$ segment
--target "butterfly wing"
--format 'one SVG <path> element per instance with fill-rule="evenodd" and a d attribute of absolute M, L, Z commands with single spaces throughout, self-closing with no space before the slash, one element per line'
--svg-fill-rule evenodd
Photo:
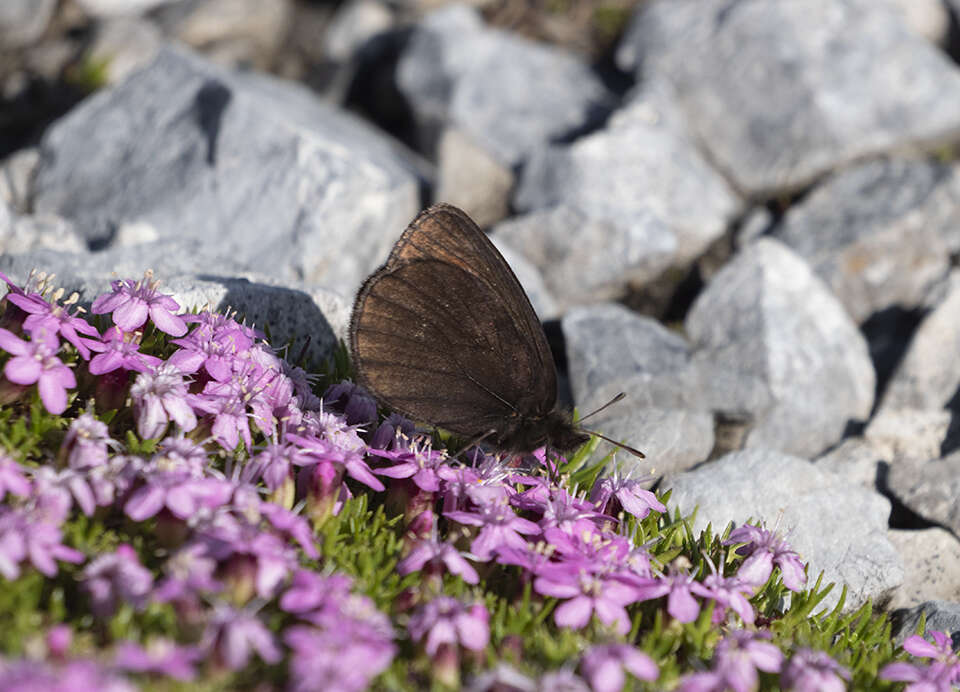
<path fill-rule="evenodd" d="M 389 406 L 414 419 L 425 421 L 469 437 L 501 429 L 509 416 L 539 416 L 552 409 L 556 398 L 556 372 L 545 336 L 531 304 L 512 271 L 486 236 L 466 214 L 450 205 L 435 205 L 419 215 L 402 235 L 384 266 L 372 275 L 359 290 L 351 321 L 351 345 L 359 381 Z"/>

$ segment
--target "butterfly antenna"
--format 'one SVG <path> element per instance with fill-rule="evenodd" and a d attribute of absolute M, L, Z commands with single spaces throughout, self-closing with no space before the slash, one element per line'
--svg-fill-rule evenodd
<path fill-rule="evenodd" d="M 597 414 L 614 404 L 624 399 L 626 395 L 624 392 L 620 392 L 612 399 L 601 407 L 578 419 L 578 424 L 584 420 Z"/>
<path fill-rule="evenodd" d="M 598 432 L 583 428 L 579 428 L 584 432 L 593 435 L 618 447 L 641 459 L 645 458 L 645 454 L 630 446 L 612 439 Z"/>

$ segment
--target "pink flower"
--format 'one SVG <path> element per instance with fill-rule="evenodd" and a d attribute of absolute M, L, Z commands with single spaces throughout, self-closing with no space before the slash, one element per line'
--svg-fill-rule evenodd
<path fill-rule="evenodd" d="M 476 651 L 484 650 L 489 641 L 489 615 L 483 604 L 475 604 L 468 609 L 455 599 L 448 596 L 440 596 L 420 607 L 411 617 L 408 627 L 413 641 L 423 641 L 426 653 L 431 656 L 435 656 L 442 645 L 459 646 Z"/>
<path fill-rule="evenodd" d="M 542 567 L 534 583 L 534 589 L 541 594 L 567 600 L 555 609 L 554 620 L 558 626 L 580 629 L 588 625 L 593 614 L 605 625 L 614 626 L 618 634 L 627 634 L 631 625 L 625 606 L 638 600 L 638 589 L 615 574 L 592 572 L 576 565 L 553 563 Z"/>
<path fill-rule="evenodd" d="M 171 335 L 179 337 L 186 333 L 187 327 L 183 319 L 174 314 L 181 307 L 171 296 L 160 294 L 156 289 L 159 282 L 152 281 L 152 274 L 147 272 L 143 280 L 137 281 L 130 279 L 111 281 L 112 293 L 102 295 L 95 299 L 91 308 L 92 314 L 101 314 L 112 313 L 114 323 L 126 332 L 132 332 L 141 327 L 149 317 L 159 330 Z"/>
<path fill-rule="evenodd" d="M 174 422 L 182 432 L 189 432 L 197 426 L 197 419 L 188 401 L 188 385 L 182 373 L 173 365 L 162 363 L 151 372 L 140 372 L 129 390 L 133 402 L 138 434 L 142 439 L 151 439 L 160 437 L 166 429 L 170 420 Z"/>
<path fill-rule="evenodd" d="M 90 341 L 89 345 L 92 350 L 99 353 L 90 360 L 88 368 L 91 374 L 101 375 L 118 370 L 144 372 L 161 364 L 162 360 L 154 356 L 139 352 L 139 344 L 135 334 L 131 332 L 125 332 L 118 327 L 112 327 L 105 332 L 102 341 Z"/>
<path fill-rule="evenodd" d="M 781 682 L 784 688 L 800 692 L 844 692 L 847 687 L 844 680 L 850 680 L 851 676 L 850 672 L 831 658 L 826 652 L 808 649 L 799 649 L 790 660 L 781 675 Z"/>
<path fill-rule="evenodd" d="M 42 330 L 32 334 L 29 342 L 22 340 L 6 329 L 0 328 L 0 348 L 15 356 L 5 364 L 4 373 L 8 380 L 18 385 L 29 385 L 37 383 L 40 396 L 45 407 L 50 413 L 59 414 L 67 409 L 67 389 L 77 386 L 73 372 L 55 355 L 61 346 L 54 332 Z"/>
<path fill-rule="evenodd" d="M 502 547 L 525 548 L 527 543 L 522 535 L 535 535 L 540 533 L 540 528 L 535 523 L 517 516 L 513 509 L 507 505 L 499 502 L 482 505 L 474 512 L 461 511 L 445 512 L 444 516 L 462 524 L 483 527 L 471 545 L 471 551 L 480 560 L 485 561 L 491 559 L 496 551 Z"/>
<path fill-rule="evenodd" d="M 183 681 L 193 680 L 196 675 L 194 666 L 201 657 L 201 652 L 194 647 L 182 647 L 169 640 L 163 639 L 153 639 L 144 647 L 135 642 L 122 642 L 117 646 L 115 665 L 123 670 L 140 673 L 155 673 Z"/>
<path fill-rule="evenodd" d="M 24 470 L 13 458 L 4 453 L 0 453 L 0 501 L 2 501 L 7 492 L 22 497 L 29 495 L 31 488 L 31 483 L 25 475 Z"/>
<path fill-rule="evenodd" d="M 646 654 L 631 646 L 625 644 L 596 645 L 586 652 L 581 660 L 581 669 L 589 681 L 593 692 L 618 692 L 623 689 L 625 682 L 624 669 L 638 679 L 650 681 L 658 679 L 659 671 L 653 660 Z"/>
<path fill-rule="evenodd" d="M 102 554 L 90 562 L 83 571 L 84 586 L 90 596 L 94 613 L 100 616 L 108 616 L 113 614 L 120 603 L 128 603 L 139 609 L 145 605 L 153 584 L 153 577 L 150 571 L 141 565 L 135 550 L 127 544 L 121 544 L 114 553 Z"/>
<path fill-rule="evenodd" d="M 591 492 L 590 499 L 600 511 L 607 511 L 612 499 L 618 500 L 623 509 L 638 519 L 643 519 L 653 510 L 662 513 L 667 509 L 656 497 L 654 493 L 642 487 L 644 483 L 651 481 L 652 477 L 633 479 L 622 477 L 617 471 L 610 476 L 599 479 Z M 609 513 L 614 516 L 613 512 Z"/>
<path fill-rule="evenodd" d="M 48 302 L 42 295 L 35 293 L 27 294 L 11 285 L 11 292 L 6 296 L 8 300 L 29 314 L 23 323 L 23 330 L 31 334 L 41 330 L 46 330 L 59 334 L 76 348 L 78 352 L 85 360 L 89 359 L 90 354 L 83 338 L 78 334 L 99 337 L 97 330 L 82 318 L 68 312 L 69 306 L 77 302 L 79 294 L 73 293 L 62 306 L 58 304 L 59 296 L 63 294 L 63 289 L 58 289 L 52 302 Z"/>
<path fill-rule="evenodd" d="M 747 523 L 732 530 L 724 545 L 746 544 L 737 548 L 737 555 L 747 556 L 736 575 L 748 584 L 763 585 L 769 578 L 775 564 L 779 567 L 783 580 L 783 585 L 792 591 L 800 591 L 807 582 L 807 577 L 800 556 L 788 546 L 786 541 L 778 536 L 772 531 Z"/>
<path fill-rule="evenodd" d="M 229 670 L 239 670 L 245 667 L 254 652 L 266 663 L 271 664 L 279 662 L 282 658 L 282 653 L 277 644 L 274 636 L 254 613 L 242 610 L 237 610 L 224 604 L 218 604 L 210 620 L 203 639 L 203 648 L 215 651 L 222 662 Z"/>
<path fill-rule="evenodd" d="M 479 577 L 475 569 L 469 564 L 455 547 L 448 543 L 440 543 L 434 540 L 422 540 L 417 542 L 411 551 L 397 566 L 397 572 L 402 576 L 422 569 L 428 563 L 445 565 L 447 570 L 452 574 L 457 574 L 468 584 L 479 584 Z"/>

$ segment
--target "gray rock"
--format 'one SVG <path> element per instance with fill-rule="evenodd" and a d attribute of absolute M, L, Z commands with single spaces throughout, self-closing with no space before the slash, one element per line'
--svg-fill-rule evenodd
<path fill-rule="evenodd" d="M 28 212 L 28 198 L 34 172 L 39 161 L 39 153 L 37 149 L 32 147 L 19 150 L 4 159 L 0 166 L 0 198 L 15 212 L 24 213 Z"/>
<path fill-rule="evenodd" d="M 770 195 L 800 188 L 825 172 L 871 154 L 910 147 L 935 148 L 960 136 L 960 73 L 945 54 L 911 31 L 888 4 L 869 0 L 742 0 L 655 0 L 643 4 L 637 11 L 617 51 L 617 64 L 645 79 L 657 74 L 671 80 L 695 137 L 709 150 L 711 160 L 733 180 L 737 188 L 751 196 Z"/>
<path fill-rule="evenodd" d="M 265 78 L 223 71 L 186 52 L 167 48 L 150 67 L 115 87 L 97 93 L 51 127 L 44 138 L 34 186 L 35 209 L 57 213 L 73 221 L 93 248 L 110 246 L 118 229 L 128 224 L 150 224 L 160 239 L 195 238 L 211 253 L 276 277 L 328 284 L 349 293 L 385 257 L 394 240 L 419 207 L 417 179 L 400 149 L 361 122 L 320 102 L 300 88 Z"/>
<path fill-rule="evenodd" d="M 913 607 L 932 600 L 960 601 L 960 541 L 948 531 L 939 528 L 912 531 L 904 530 L 889 530 L 888 537 L 904 561 L 905 577 L 903 585 L 895 591 L 892 600 L 887 606 L 888 610 Z"/>
<path fill-rule="evenodd" d="M 960 226 L 960 178 L 957 167 L 931 162 L 896 159 L 881 159 L 856 166 L 830 177 L 788 212 L 773 234 L 807 260 L 817 274 L 827 283 L 857 323 L 861 323 L 874 313 L 892 307 L 911 309 L 921 305 L 929 289 L 948 272 L 950 251 L 945 238 Z"/>
<path fill-rule="evenodd" d="M 849 483 L 872 490 L 877 488 L 878 475 L 881 469 L 881 464 L 889 463 L 891 457 L 885 455 L 876 447 L 862 437 L 852 437 L 844 440 L 836 447 L 814 460 L 818 468 L 837 475 Z"/>
<path fill-rule="evenodd" d="M 960 603 L 953 601 L 929 601 L 907 611 L 901 615 L 893 632 L 895 642 L 899 647 L 907 637 L 915 634 L 922 619 L 925 620 L 925 632 L 934 630 L 945 632 L 951 636 L 960 630 Z"/>
<path fill-rule="evenodd" d="M 621 305 L 610 303 L 572 309 L 564 316 L 562 325 L 565 339 L 568 369 L 574 399 L 583 413 L 598 407 L 622 391 L 627 393 L 631 403 L 644 408 L 699 408 L 700 396 L 689 386 L 696 381 L 696 375 L 691 372 L 691 348 L 682 336 L 665 328 L 654 319 L 636 314 Z"/>
<path fill-rule="evenodd" d="M 510 196 L 515 180 L 513 171 L 472 140 L 470 136 L 455 128 L 447 128 L 441 137 L 438 149 L 438 170 L 434 201 L 451 203 L 462 209 L 484 229 L 507 216 Z"/>
<path fill-rule="evenodd" d="M 530 263 L 521 255 L 495 237 L 490 238 L 513 271 L 528 297 L 541 320 L 553 319 L 559 316 L 559 311 L 537 268 Z"/>
<path fill-rule="evenodd" d="M 107 84 L 115 84 L 121 81 L 137 70 L 148 66 L 156 57 L 163 45 L 163 37 L 158 27 L 148 20 L 134 16 L 122 16 L 101 21 L 96 24 L 94 40 L 86 51 L 86 60 L 99 64 L 104 64 Z"/>
<path fill-rule="evenodd" d="M 630 285 L 644 285 L 660 276 L 671 264 L 676 256 L 677 238 L 663 221 L 651 211 L 639 212 L 627 224 L 611 218 L 599 218 L 566 204 L 511 218 L 497 225 L 492 234 L 514 248 L 538 268 L 551 292 L 564 308 L 622 297 Z"/>
<path fill-rule="evenodd" d="M 339 339 L 345 339 L 351 304 L 343 296 L 319 287 L 311 287 L 293 282 L 291 286 L 278 285 L 275 279 L 243 270 L 230 262 L 210 254 L 206 249 L 190 241 L 147 244 L 96 253 L 83 252 L 71 253 L 42 249 L 16 255 L 0 254 L 0 270 L 22 286 L 32 269 L 56 274 L 54 283 L 68 294 L 78 292 L 80 306 L 88 309 L 96 296 L 110 291 L 110 282 L 117 279 L 140 279 L 148 269 L 153 271 L 161 292 L 173 296 L 184 310 L 207 307 L 220 312 L 234 310 L 249 323 L 261 328 L 269 326 L 272 346 L 280 347 L 290 340 L 295 344 L 293 352 L 298 354 L 309 336 L 308 360 L 317 364 L 332 353 Z"/>
<path fill-rule="evenodd" d="M 36 216 L 30 215 L 19 215 L 11 212 L 1 200 L 0 205 L 4 210 L 0 213 L 0 255 L 8 255 L 24 253 L 37 249 L 45 248 L 65 252 L 83 253 L 86 249 L 85 243 L 70 222 L 58 216 L 50 214 Z"/>
<path fill-rule="evenodd" d="M 673 489 L 671 504 L 686 515 L 698 509 L 693 528 L 696 534 L 710 523 L 719 532 L 731 521 L 739 525 L 751 518 L 777 530 L 809 565 L 808 584 L 812 585 L 820 571 L 824 571 L 824 584 L 832 582 L 838 584 L 826 599 L 827 608 L 837 603 L 843 583 L 848 586 L 846 609 L 855 609 L 869 599 L 880 600 L 903 582 L 904 568 L 901 559 L 887 537 L 887 522 L 891 503 L 878 493 L 854 486 L 833 474 L 824 472 L 806 460 L 765 449 L 751 449 L 732 453 L 697 469 L 665 480 L 663 489 Z"/>
<path fill-rule="evenodd" d="M 606 128 L 581 138 L 568 146 L 552 146 L 536 152 L 525 166 L 514 201 L 519 211 L 537 210 L 561 204 L 584 210 L 591 218 L 602 219 L 625 229 L 648 225 L 650 216 L 660 219 L 676 237 L 674 264 L 685 267 L 722 234 L 733 217 L 740 212 L 741 202 L 724 180 L 703 158 L 672 112 L 661 105 L 666 99 L 658 90 L 635 97 L 626 108 L 616 114 Z"/>
<path fill-rule="evenodd" d="M 690 357 L 689 347 L 682 337 L 666 329 L 654 320 L 637 315 L 619 305 L 603 304 L 587 308 L 576 308 L 567 313 L 562 321 L 572 391 L 582 416 L 610 400 L 621 391 L 628 397 L 591 419 L 588 426 L 612 438 L 638 448 L 648 456 L 643 462 L 620 454 L 620 463 L 634 473 L 662 474 L 686 469 L 706 459 L 714 446 L 714 422 L 712 413 L 699 407 L 696 392 L 691 388 Z M 602 442 L 601 453 L 608 453 L 613 448 Z"/>
<path fill-rule="evenodd" d="M 950 430 L 951 422 L 951 414 L 947 410 L 896 408 L 881 408 L 873 417 L 864 431 L 864 437 L 885 459 L 898 462 L 909 460 L 924 462 L 929 459 L 941 456 L 941 450 Z"/>
<path fill-rule="evenodd" d="M 941 409 L 951 400 L 960 385 L 960 327 L 957 320 L 960 313 L 960 271 L 952 274 L 943 302 L 924 318 L 914 333 L 909 346 L 886 387 L 881 403 L 881 408 L 899 408 Z"/>
<path fill-rule="evenodd" d="M 744 248 L 713 279 L 695 301 L 684 325 L 694 350 L 704 408 L 754 415 L 755 422 L 745 442 L 750 447 L 772 448 L 810 458 L 841 439 L 848 422 L 867 419 L 874 399 L 875 375 L 864 338 L 834 296 L 801 258 L 774 239 L 762 238 Z"/>
<path fill-rule="evenodd" d="M 144 13 L 152 9 L 181 0 L 75 0 L 82 10 L 91 17 L 102 19 L 124 16 L 128 17 Z"/>
<path fill-rule="evenodd" d="M 885 0 L 898 12 L 907 28 L 935 44 L 942 45 L 946 43 L 950 24 L 950 13 L 947 6 L 952 0 Z"/>
<path fill-rule="evenodd" d="M 57 0 L 4 0 L 0 5 L 0 49 L 6 50 L 19 48 L 30 45 L 39 39 L 46 31 L 57 5 Z"/>
<path fill-rule="evenodd" d="M 602 457 L 612 452 L 616 454 L 616 466 L 623 472 L 633 477 L 644 476 L 661 477 L 667 474 L 682 472 L 693 467 L 707 458 L 714 446 L 714 418 L 710 412 L 692 410 L 646 407 L 631 399 L 628 392 L 628 398 L 590 419 L 586 426 L 610 438 L 639 450 L 645 454 L 645 459 L 636 458 L 604 441 L 600 441 L 595 457 Z"/>
<path fill-rule="evenodd" d="M 346 62 L 352 59 L 358 50 L 369 40 L 376 35 L 391 28 L 394 23 L 393 14 L 388 6 L 379 0 L 351 0 L 341 5 L 334 14 L 325 31 L 324 54 L 331 60 L 338 62 Z"/>
<path fill-rule="evenodd" d="M 955 534 L 960 533 L 960 506 L 957 502 L 957 498 L 960 494 L 960 452 L 954 452 L 944 457 L 923 461 L 913 458 L 909 458 L 891 465 L 888 478 L 888 484 L 891 491 L 900 501 L 918 515 L 949 529 Z"/>
<path fill-rule="evenodd" d="M 530 152 L 546 143 L 582 130 L 611 108 L 612 96 L 584 62 L 558 48 L 532 42 L 512 34 L 485 27 L 476 10 L 460 5 L 454 5 L 433 12 L 416 25 L 410 42 L 400 58 L 396 71 L 398 86 L 414 111 L 426 149 L 431 149 L 445 126 L 452 125 L 469 135 L 505 165 L 512 166 L 522 161 Z"/>
<path fill-rule="evenodd" d="M 181 0 L 158 10 L 154 15 L 166 35 L 202 52 L 209 58 L 225 66 L 253 66 L 265 69 L 269 67 L 276 53 L 283 43 L 293 16 L 293 3 L 289 0 Z"/>
<path fill-rule="evenodd" d="M 765 235 L 774 225 L 774 218 L 772 213 L 765 207 L 753 207 L 747 213 L 739 225 L 735 237 L 735 248 L 740 249 L 757 239 Z"/>

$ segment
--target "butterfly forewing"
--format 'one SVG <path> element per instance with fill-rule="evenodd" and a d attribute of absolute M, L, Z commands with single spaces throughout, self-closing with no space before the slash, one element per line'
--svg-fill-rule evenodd
<path fill-rule="evenodd" d="M 500 427 L 509 416 L 536 417 L 552 410 L 556 395 L 556 374 L 545 336 L 534 311 L 515 276 L 485 234 L 462 212 L 445 204 L 428 208 L 410 225 L 396 245 L 386 264 L 369 278 L 358 294 L 351 322 L 351 343 L 359 380 L 389 406 L 414 419 L 426 421 L 465 435 L 480 435 Z"/>

